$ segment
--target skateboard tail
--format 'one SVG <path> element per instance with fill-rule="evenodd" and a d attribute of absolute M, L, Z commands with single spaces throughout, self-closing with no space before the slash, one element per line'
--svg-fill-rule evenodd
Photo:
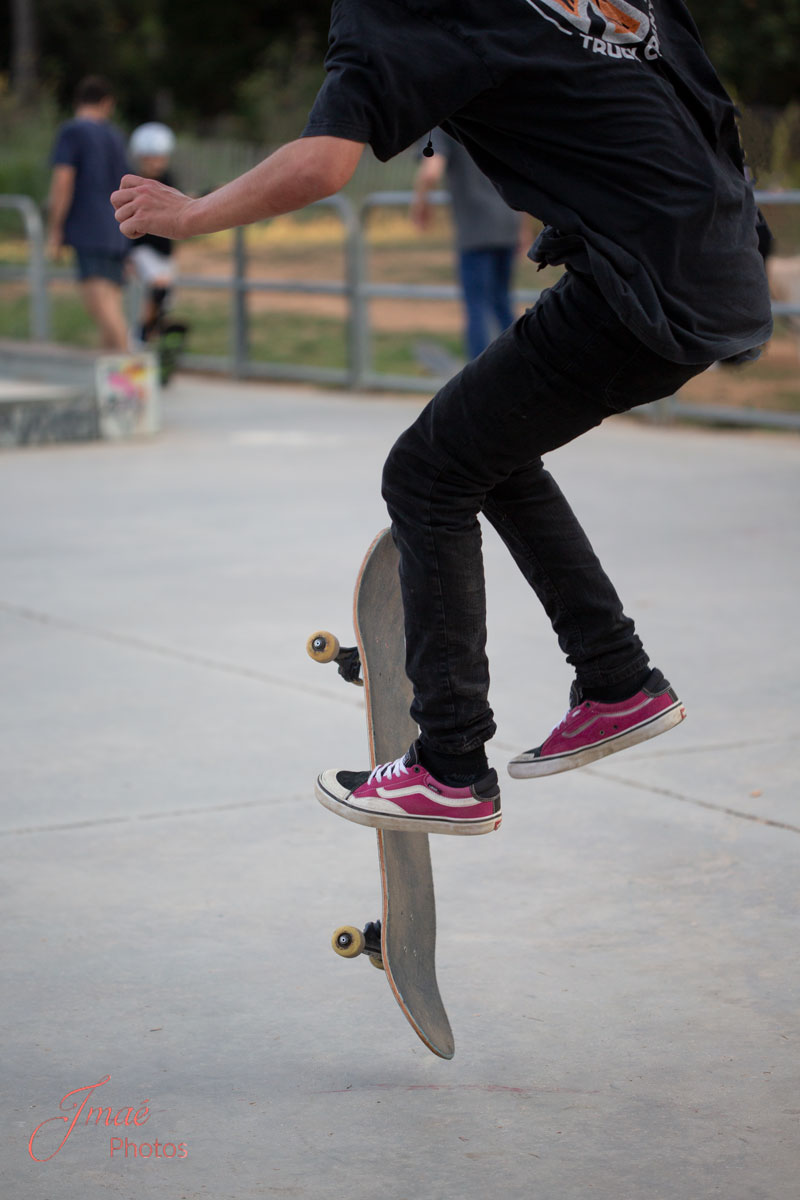
<path fill-rule="evenodd" d="M 382 923 L 383 963 L 388 982 L 398 1004 L 415 1033 L 431 1052 L 446 1060 L 452 1059 L 455 1051 L 454 1036 L 441 999 L 435 978 L 416 984 L 413 971 L 408 968 L 414 965 L 415 954 L 413 946 L 386 948 L 386 940 L 391 938 L 393 927 L 392 915 L 390 909 L 390 891 L 387 879 L 387 855 L 392 858 L 397 850 L 406 851 L 405 839 L 420 839 L 425 843 L 424 854 L 428 861 L 427 835 L 378 831 L 377 836 L 384 902 Z M 392 972 L 391 963 L 400 953 L 404 959 L 404 976 L 407 981 L 405 994 Z M 424 1027 L 414 1015 L 414 1011 L 427 1013 L 429 1020 Z M 435 939 L 435 914 L 432 914 L 433 932 L 428 934 Z M 397 846 L 398 839 L 404 840 Z"/>

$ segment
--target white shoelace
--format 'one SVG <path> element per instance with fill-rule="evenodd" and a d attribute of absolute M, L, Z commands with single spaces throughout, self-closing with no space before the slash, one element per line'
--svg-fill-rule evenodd
<path fill-rule="evenodd" d="M 404 762 L 404 756 L 402 756 L 392 762 L 376 766 L 371 773 L 366 783 L 380 782 L 388 778 L 395 778 L 407 773 L 409 769 Z"/>
<path fill-rule="evenodd" d="M 581 707 L 578 705 L 568 709 L 560 721 L 556 723 L 551 730 L 549 736 L 550 736 L 557 731 L 564 725 L 575 709 Z"/>

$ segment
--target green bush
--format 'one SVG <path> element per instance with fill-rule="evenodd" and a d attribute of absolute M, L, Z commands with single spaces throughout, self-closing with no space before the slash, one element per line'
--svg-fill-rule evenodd
<path fill-rule="evenodd" d="M 9 97 L 1 97 L 0 102 L 0 194 L 13 194 L 30 196 L 39 206 L 44 207 L 49 185 L 49 154 L 59 119 L 54 106 L 45 101 L 34 111 L 21 111 Z M 0 237 L 18 237 L 22 229 L 19 216 L 15 213 L 0 210 Z"/>

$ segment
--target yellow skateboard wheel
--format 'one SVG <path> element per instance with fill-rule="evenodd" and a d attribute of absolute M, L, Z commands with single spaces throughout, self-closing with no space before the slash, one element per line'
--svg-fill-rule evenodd
<path fill-rule="evenodd" d="M 339 955 L 346 958 L 353 958 L 361 954 L 364 950 L 366 942 L 363 932 L 355 927 L 343 926 L 334 931 L 331 942 L 334 951 Z"/>
<path fill-rule="evenodd" d="M 334 635 L 326 631 L 317 631 L 307 640 L 306 649 L 309 656 L 317 662 L 325 663 L 335 660 L 340 648 L 340 643 Z"/>

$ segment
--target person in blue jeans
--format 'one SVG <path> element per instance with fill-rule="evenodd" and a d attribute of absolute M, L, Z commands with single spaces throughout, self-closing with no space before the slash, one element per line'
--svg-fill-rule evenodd
<path fill-rule="evenodd" d="M 372 827 L 477 835 L 497 829 L 501 819 L 500 788 L 484 749 L 496 730 L 490 705 L 480 516 L 495 526 L 547 615 L 574 675 L 566 716 L 508 764 L 512 777 L 535 778 L 589 763 L 674 727 L 685 715 L 678 693 L 649 659 L 633 623 L 542 457 L 616 414 L 667 395 L 717 360 L 753 360 L 772 331 L 770 300 L 757 235 L 758 214 L 745 175 L 733 104 L 719 81 L 682 0 L 502 0 L 336 0 L 333 6 L 326 77 L 301 136 L 225 187 L 195 201 L 155 182 L 127 175 L 112 198 L 123 233 L 189 237 L 296 210 L 339 189 L 352 177 L 366 144 L 384 162 L 441 126 L 461 143 L 510 206 L 544 223 L 530 254 L 537 263 L 565 267 L 561 281 L 441 389 L 392 449 L 384 469 L 383 488 L 399 553 L 409 675 L 419 736 L 405 755 L 372 771 L 330 768 L 316 780 L 318 800 L 343 818 Z M 658 479 L 634 494 L 621 476 L 607 481 L 626 503 L 648 510 L 654 529 L 676 483 Z M 652 585 L 658 571 L 643 549 L 642 570 Z M 521 655 L 519 670 L 533 674 L 537 664 Z"/>
<path fill-rule="evenodd" d="M 83 302 L 99 329 L 103 348 L 114 351 L 126 351 L 129 345 L 128 327 L 122 300 L 125 265 L 130 246 L 116 223 L 109 197 L 110 188 L 129 167 L 124 140 L 121 133 L 111 122 L 115 101 L 111 84 L 101 76 L 88 76 L 75 89 L 75 117 L 59 127 L 51 155 L 52 174 L 48 208 L 48 252 L 56 260 L 65 244 L 74 248 Z"/>
<path fill-rule="evenodd" d="M 511 325 L 514 319 L 511 297 L 511 285 L 514 260 L 520 245 L 521 215 L 510 209 L 491 182 L 477 167 L 464 146 L 437 128 L 431 135 L 429 149 L 433 151 L 422 158 L 415 175 L 411 218 L 420 229 L 426 229 L 431 219 L 430 192 L 446 183 L 450 194 L 458 267 L 466 318 L 465 342 L 469 358 L 475 358 L 487 347 L 494 336 Z"/>

